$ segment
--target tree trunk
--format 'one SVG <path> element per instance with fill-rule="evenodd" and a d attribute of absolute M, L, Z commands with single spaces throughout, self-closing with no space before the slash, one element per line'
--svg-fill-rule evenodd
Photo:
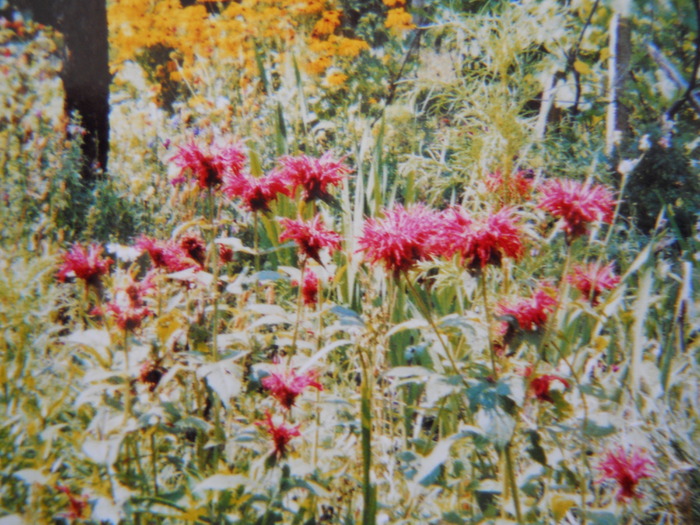
<path fill-rule="evenodd" d="M 64 35 L 63 66 L 61 76 L 65 93 L 65 111 L 69 114 L 75 112 L 79 114 L 85 132 L 82 145 L 83 163 L 81 174 L 85 181 L 93 181 L 101 171 L 107 171 L 109 144 L 109 86 L 111 79 L 108 60 L 108 32 L 106 6 L 106 0 L 12 0 L 11 5 L 20 11 L 27 12 L 37 22 L 54 27 Z"/>
<path fill-rule="evenodd" d="M 630 19 L 615 12 L 610 23 L 610 48 L 608 94 L 609 99 L 607 116 L 606 137 L 606 154 L 613 159 L 617 156 L 619 148 L 628 133 L 628 110 L 621 101 L 621 96 L 624 91 L 624 87 L 629 74 L 631 55 L 631 28 Z"/>

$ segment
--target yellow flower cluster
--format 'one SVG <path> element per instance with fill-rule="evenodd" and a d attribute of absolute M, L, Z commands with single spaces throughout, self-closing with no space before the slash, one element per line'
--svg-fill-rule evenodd
<path fill-rule="evenodd" d="M 411 14 L 405 10 L 405 0 L 383 0 L 383 2 L 389 9 L 385 23 L 385 27 L 388 29 L 400 32 L 412 29 L 416 27 L 413 23 Z"/>
<path fill-rule="evenodd" d="M 197 63 L 202 60 L 231 61 L 244 84 L 258 73 L 257 54 L 261 48 L 273 52 L 268 55 L 276 64 L 282 62 L 285 54 L 295 42 L 306 42 L 310 53 L 309 57 L 298 57 L 309 73 L 321 75 L 340 58 L 356 56 L 370 47 L 364 41 L 334 34 L 342 23 L 342 11 L 335 8 L 335 0 L 244 0 L 224 3 L 216 2 L 217 9 L 209 14 L 206 4 L 215 0 L 199 0 L 196 4 L 183 8 L 179 0 L 110 0 L 108 6 L 111 45 L 113 50 L 112 68 L 117 71 L 125 61 L 136 59 L 143 52 L 157 50 L 161 53 L 161 63 L 155 67 L 155 77 L 164 81 L 198 83 Z"/>

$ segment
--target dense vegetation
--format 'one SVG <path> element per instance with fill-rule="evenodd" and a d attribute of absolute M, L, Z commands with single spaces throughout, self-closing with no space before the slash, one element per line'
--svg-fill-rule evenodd
<path fill-rule="evenodd" d="M 0 256 L 0 524 L 69 523 L 365 523 L 695 523 L 700 521 L 700 325 L 698 318 L 699 105 L 694 93 L 700 54 L 697 0 L 623 2 L 582 0 L 465 1 L 341 0 L 252 1 L 109 0 L 112 71 L 109 171 L 94 181 L 81 178 L 81 116 L 63 113 L 60 33 L 17 15 L 0 23 L 0 160 L 2 166 Z"/>

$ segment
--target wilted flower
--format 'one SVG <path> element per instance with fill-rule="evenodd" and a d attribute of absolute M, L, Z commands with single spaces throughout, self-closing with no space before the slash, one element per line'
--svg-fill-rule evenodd
<path fill-rule="evenodd" d="M 234 257 L 234 253 L 233 249 L 229 246 L 222 244 L 217 244 L 219 253 L 219 264 L 226 264 L 232 262 Z"/>
<path fill-rule="evenodd" d="M 489 264 L 497 266 L 501 265 L 503 258 L 508 257 L 516 259 L 521 258 L 523 251 L 523 246 L 520 229 L 515 222 L 512 208 L 504 208 L 479 221 L 472 220 L 462 208 L 452 208 L 446 213 L 443 228 L 446 241 L 450 247 L 447 255 L 460 254 L 461 260 L 470 270 L 480 271 Z"/>
<path fill-rule="evenodd" d="M 109 257 L 105 258 L 101 257 L 103 251 L 103 247 L 98 245 L 92 245 L 86 248 L 78 243 L 75 243 L 70 250 L 62 254 L 63 263 L 59 269 L 57 276 L 60 282 L 65 282 L 66 278 L 70 276 L 74 276 L 83 280 L 92 285 L 97 285 L 101 276 L 108 273 L 113 260 Z"/>
<path fill-rule="evenodd" d="M 621 502 L 635 498 L 641 498 L 641 495 L 636 490 L 637 485 L 641 479 L 652 477 L 652 472 L 650 467 L 654 466 L 654 462 L 641 450 L 634 448 L 628 453 L 621 445 L 615 450 L 607 451 L 604 458 L 599 464 L 597 468 L 602 472 L 602 479 L 599 481 L 612 480 L 616 481 L 619 486 L 619 490 L 617 494 L 617 500 Z"/>
<path fill-rule="evenodd" d="M 341 236 L 337 233 L 326 228 L 322 223 L 320 214 L 317 214 L 312 220 L 308 221 L 283 218 L 280 222 L 284 230 L 280 237 L 280 241 L 287 240 L 294 240 L 297 244 L 301 253 L 305 256 L 313 259 L 320 263 L 320 249 L 327 248 L 332 251 L 340 249 L 341 243 Z"/>
<path fill-rule="evenodd" d="M 288 185 L 289 182 L 283 174 L 279 172 L 274 172 L 270 174 L 262 177 L 254 177 L 247 175 L 236 175 L 226 176 L 223 190 L 226 195 L 231 198 L 237 197 L 241 199 L 245 208 L 253 212 L 261 211 L 264 212 L 269 212 L 269 204 L 276 199 L 279 194 L 290 195 L 291 191 Z"/>
<path fill-rule="evenodd" d="M 327 152 L 319 158 L 315 158 L 304 155 L 295 157 L 289 156 L 281 157 L 280 162 L 281 166 L 278 173 L 294 189 L 302 187 L 302 198 L 308 202 L 315 199 L 319 199 L 326 202 L 332 202 L 333 198 L 328 191 L 328 185 L 338 186 L 345 175 L 351 170 L 339 160 L 333 159 L 332 154 Z"/>
<path fill-rule="evenodd" d="M 144 384 L 148 385 L 149 391 L 153 392 L 159 383 L 162 377 L 167 370 L 153 361 L 148 361 L 143 363 L 140 369 L 139 380 Z"/>
<path fill-rule="evenodd" d="M 574 273 L 568 276 L 568 281 L 582 293 L 584 297 L 590 301 L 593 306 L 597 305 L 600 294 L 605 290 L 611 290 L 620 283 L 620 277 L 614 274 L 614 264 L 612 263 L 602 266 L 597 263 L 592 263 L 585 266 L 576 265 L 573 269 Z"/>
<path fill-rule="evenodd" d="M 204 267 L 206 260 L 206 245 L 203 239 L 198 234 L 187 234 L 180 239 L 179 244 L 185 255 L 189 258 L 197 263 L 200 267 Z"/>
<path fill-rule="evenodd" d="M 287 446 L 293 437 L 300 436 L 299 426 L 289 426 L 284 423 L 277 424 L 273 421 L 272 416 L 269 412 L 266 412 L 265 420 L 257 422 L 256 425 L 261 426 L 265 426 L 267 431 L 272 437 L 274 445 L 274 453 L 277 458 L 281 458 L 286 452 Z"/>
<path fill-rule="evenodd" d="M 85 518 L 85 511 L 88 505 L 88 498 L 84 495 L 79 496 L 73 493 L 68 487 L 61 485 L 57 485 L 56 489 L 64 494 L 68 497 L 69 503 L 68 511 L 60 515 L 70 521 L 77 520 L 81 520 Z"/>
<path fill-rule="evenodd" d="M 556 290 L 549 285 L 545 283 L 529 298 L 523 298 L 510 305 L 506 304 L 501 304 L 497 305 L 497 314 L 502 317 L 511 318 L 504 323 L 506 330 L 504 337 L 505 342 L 510 340 L 515 333 L 519 331 L 526 332 L 535 332 L 543 328 L 547 321 L 548 316 L 553 310 L 557 302 L 556 295 Z"/>
<path fill-rule="evenodd" d="M 559 382 L 567 389 L 570 387 L 569 383 L 566 379 L 553 375 L 546 374 L 537 377 L 531 380 L 530 386 L 536 398 L 541 401 L 546 401 L 552 403 L 554 402 L 550 394 L 550 386 L 555 381 Z"/>
<path fill-rule="evenodd" d="M 533 186 L 534 174 L 533 170 L 527 169 L 525 170 L 520 170 L 506 179 L 500 171 L 488 174 L 485 183 L 486 187 L 490 192 L 509 195 L 508 196 L 524 198 L 529 196 Z"/>
<path fill-rule="evenodd" d="M 205 189 L 218 187 L 222 182 L 225 173 L 240 174 L 244 166 L 246 158 L 241 148 L 236 145 L 229 145 L 221 147 L 213 146 L 203 146 L 192 142 L 184 146 L 179 147 L 177 152 L 171 159 L 176 165 L 182 168 L 179 177 L 173 181 L 174 185 L 185 181 L 184 174 L 188 171 L 196 177 L 200 187 Z"/>
<path fill-rule="evenodd" d="M 372 263 L 382 262 L 387 270 L 392 271 L 396 277 L 402 272 L 412 269 L 419 262 L 429 260 L 433 257 L 440 254 L 441 249 L 437 242 L 441 223 L 440 214 L 420 204 L 409 208 L 397 205 L 383 212 L 384 218 L 370 218 L 365 223 L 362 235 L 357 239 L 360 250 L 365 252 L 367 259 Z"/>
<path fill-rule="evenodd" d="M 552 215 L 560 219 L 563 228 L 568 237 L 573 239 L 585 233 L 589 223 L 596 221 L 612 223 L 615 201 L 609 189 L 602 185 L 594 185 L 566 179 L 555 179 L 547 182 L 543 185 L 541 191 L 542 195 L 539 202 L 538 207 L 547 211 Z"/>
<path fill-rule="evenodd" d="M 293 370 L 280 373 L 274 372 L 262 379 L 262 384 L 265 389 L 269 390 L 272 396 L 279 401 L 282 406 L 289 410 L 295 403 L 296 399 L 306 387 L 312 387 L 322 391 L 322 386 L 317 380 L 318 375 L 316 371 L 312 371 L 299 375 Z"/>

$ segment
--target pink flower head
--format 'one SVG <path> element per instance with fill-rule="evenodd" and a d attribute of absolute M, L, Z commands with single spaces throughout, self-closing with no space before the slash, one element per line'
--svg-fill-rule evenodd
<path fill-rule="evenodd" d="M 304 279 L 301 287 L 301 291 L 304 304 L 308 306 L 314 306 L 318 301 L 319 281 L 316 274 L 313 270 L 307 269 L 304 274 Z M 298 286 L 298 281 L 293 280 L 291 285 Z"/>
<path fill-rule="evenodd" d="M 396 277 L 401 273 L 410 270 L 419 262 L 429 260 L 440 254 L 441 250 L 437 242 L 441 223 L 440 214 L 422 205 L 418 204 L 408 208 L 398 205 L 383 212 L 384 218 L 369 218 L 365 223 L 362 235 L 358 240 L 359 249 L 365 252 L 367 258 L 371 264 L 382 262 L 387 270 L 392 271 Z"/>
<path fill-rule="evenodd" d="M 492 193 L 504 194 L 508 197 L 515 197 L 524 198 L 528 197 L 533 187 L 534 173 L 531 169 L 520 170 L 506 179 L 500 171 L 488 174 L 485 181 L 486 187 Z"/>
<path fill-rule="evenodd" d="M 339 160 L 334 159 L 329 151 L 319 158 L 315 158 L 304 155 L 295 157 L 289 156 L 281 157 L 280 162 L 281 166 L 278 174 L 294 189 L 301 186 L 303 199 L 307 202 L 317 199 L 330 203 L 333 199 L 328 190 L 328 185 L 338 186 L 345 175 L 351 170 Z"/>
<path fill-rule="evenodd" d="M 550 394 L 550 387 L 553 382 L 558 380 L 567 390 L 570 386 L 569 383 L 566 379 L 553 375 L 546 374 L 537 377 L 531 380 L 530 385 L 533 393 L 538 400 L 553 403 L 554 401 Z"/>
<path fill-rule="evenodd" d="M 274 453 L 277 458 L 280 458 L 284 456 L 286 452 L 288 444 L 294 436 L 300 436 L 299 426 L 287 426 L 286 424 L 282 423 L 278 425 L 274 422 L 270 413 L 266 412 L 265 420 L 257 422 L 256 425 L 261 426 L 265 426 L 268 433 L 272 437 L 274 445 Z"/>
<path fill-rule="evenodd" d="M 647 456 L 643 451 L 635 448 L 628 452 L 621 446 L 615 450 L 607 451 L 604 458 L 599 464 L 597 468 L 602 474 L 602 479 L 599 481 L 612 480 L 616 481 L 619 486 L 619 490 L 617 494 L 617 501 L 622 502 L 635 498 L 641 498 L 641 494 L 636 491 L 636 487 L 640 480 L 644 478 L 648 478 L 652 476 L 651 468 L 654 464 L 653 460 Z"/>
<path fill-rule="evenodd" d="M 151 275 L 147 275 L 142 281 L 137 281 L 130 277 L 128 284 L 122 289 L 117 289 L 113 300 L 106 305 L 106 309 L 114 318 L 117 324 L 122 330 L 133 331 L 139 328 L 144 318 L 154 313 L 146 306 L 145 297 L 155 287 Z"/>
<path fill-rule="evenodd" d="M 529 298 L 523 298 L 510 305 L 504 304 L 497 304 L 497 314 L 504 317 L 510 317 L 515 323 L 509 320 L 503 324 L 506 328 L 504 339 L 507 343 L 517 332 L 535 332 L 543 328 L 547 321 L 548 316 L 553 310 L 557 302 L 556 295 L 556 290 L 549 285 L 545 283 Z"/>
<path fill-rule="evenodd" d="M 225 183 L 223 189 L 224 193 L 230 198 L 240 198 L 243 202 L 243 206 L 248 210 L 254 212 L 260 211 L 265 212 L 269 211 L 269 204 L 276 199 L 279 194 L 290 195 L 291 191 L 289 188 L 287 179 L 280 172 L 274 172 L 262 177 L 254 177 L 247 175 L 229 175 L 225 177 Z"/>
<path fill-rule="evenodd" d="M 246 157 L 241 148 L 235 144 L 221 147 L 212 146 L 208 147 L 192 142 L 184 146 L 179 147 L 177 152 L 171 159 L 176 165 L 182 168 L 179 177 L 173 181 L 174 185 L 186 181 L 184 174 L 188 172 L 195 176 L 200 187 L 204 189 L 217 187 L 221 185 L 225 173 L 240 174 L 244 166 Z"/>
<path fill-rule="evenodd" d="M 306 387 L 312 387 L 322 391 L 322 386 L 317 380 L 318 375 L 316 371 L 313 371 L 299 375 L 293 370 L 280 373 L 274 372 L 262 379 L 262 384 L 265 389 L 269 390 L 272 396 L 279 401 L 282 406 L 288 410 L 294 405 L 296 399 Z"/>
<path fill-rule="evenodd" d="M 601 221 L 607 223 L 612 223 L 615 201 L 611 192 L 606 186 L 585 184 L 577 181 L 565 179 L 552 179 L 543 185 L 541 191 L 542 195 L 539 202 L 538 207 L 547 211 L 552 215 L 560 219 L 563 228 L 568 238 L 573 239 L 587 232 L 588 224 L 595 221 Z"/>
<path fill-rule="evenodd" d="M 287 240 L 294 240 L 298 246 L 301 253 L 305 256 L 313 259 L 320 263 L 320 249 L 327 248 L 332 251 L 340 249 L 341 243 L 341 237 L 338 233 L 327 229 L 323 224 L 319 213 L 312 220 L 308 221 L 283 218 L 280 222 L 284 230 L 280 237 L 280 241 Z"/>
<path fill-rule="evenodd" d="M 593 306 L 597 305 L 600 294 L 605 290 L 611 290 L 620 283 L 620 277 L 614 274 L 614 263 L 610 263 L 606 265 L 602 266 L 596 263 L 591 263 L 586 266 L 575 265 L 573 275 L 568 275 L 568 281 L 582 293 L 584 297 L 590 301 Z"/>
<path fill-rule="evenodd" d="M 462 208 L 455 208 L 450 210 L 445 219 L 444 234 L 450 246 L 449 254 L 459 253 L 463 264 L 473 271 L 480 271 L 488 265 L 500 266 L 503 258 L 508 257 L 518 259 L 522 256 L 524 250 L 520 230 L 513 217 L 513 208 L 504 208 L 480 221 L 473 221 Z"/>
<path fill-rule="evenodd" d="M 148 253 L 155 268 L 163 268 L 169 272 L 178 272 L 193 267 L 200 267 L 199 262 L 192 258 L 188 252 L 181 246 L 181 243 L 174 241 L 164 241 L 158 240 L 142 235 L 136 242 L 135 247 L 143 252 Z M 190 242 L 195 246 L 197 242 Z"/>
<path fill-rule="evenodd" d="M 103 247 L 98 245 L 91 245 L 87 248 L 76 242 L 70 250 L 62 254 L 63 263 L 59 269 L 57 276 L 59 281 L 64 282 L 68 276 L 74 276 L 83 280 L 92 285 L 98 285 L 101 276 L 108 273 L 113 260 L 109 257 L 105 258 L 101 256 L 103 252 Z"/>

